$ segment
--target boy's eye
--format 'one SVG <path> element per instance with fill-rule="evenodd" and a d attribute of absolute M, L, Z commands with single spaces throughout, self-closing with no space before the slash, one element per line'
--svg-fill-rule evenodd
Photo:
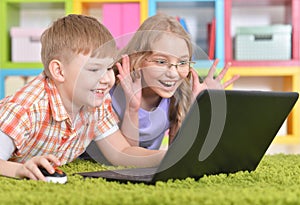
<path fill-rule="evenodd" d="M 89 69 L 89 71 L 93 72 L 97 72 L 99 70 L 97 69 Z"/>

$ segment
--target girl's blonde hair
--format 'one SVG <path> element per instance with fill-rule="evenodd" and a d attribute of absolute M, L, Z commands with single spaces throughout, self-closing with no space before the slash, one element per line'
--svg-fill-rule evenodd
<path fill-rule="evenodd" d="M 60 18 L 54 22 L 53 22 L 52 26 L 45 30 L 41 37 L 41 42 L 42 46 L 41 53 L 41 57 L 44 67 L 46 73 L 50 78 L 50 74 L 48 68 L 50 62 L 55 59 L 67 64 L 72 60 L 75 54 L 81 53 L 85 55 L 91 53 L 91 57 L 96 57 L 115 56 L 117 52 L 115 40 L 109 30 L 96 19 L 92 17 L 83 15 L 71 14 L 70 15 Z"/>
<path fill-rule="evenodd" d="M 168 16 L 163 14 L 157 14 L 157 15 L 150 17 L 146 20 L 142 24 L 137 31 L 133 36 L 127 46 L 121 50 L 120 55 L 125 54 L 129 55 L 131 63 L 131 71 L 141 66 L 143 59 L 152 54 L 152 43 L 160 39 L 162 35 L 166 34 L 170 35 L 174 35 L 182 39 L 186 42 L 189 52 L 190 60 L 191 60 L 193 50 L 192 47 L 192 43 L 189 35 L 184 29 L 175 17 Z M 192 94 L 191 85 L 191 74 L 189 74 L 175 92 L 171 99 L 169 114 L 170 125 L 169 134 L 169 141 L 170 143 L 173 139 L 191 105 Z"/>

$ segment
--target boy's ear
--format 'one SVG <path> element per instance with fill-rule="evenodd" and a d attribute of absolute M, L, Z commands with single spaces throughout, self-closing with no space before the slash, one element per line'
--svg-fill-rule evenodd
<path fill-rule="evenodd" d="M 54 79 L 60 82 L 63 82 L 64 80 L 64 73 L 63 71 L 61 62 L 57 60 L 52 60 L 49 64 L 49 70 L 53 78 Z"/>

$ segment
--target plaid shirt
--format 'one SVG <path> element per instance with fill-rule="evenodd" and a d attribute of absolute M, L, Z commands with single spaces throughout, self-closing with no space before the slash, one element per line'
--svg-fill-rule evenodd
<path fill-rule="evenodd" d="M 82 108 L 75 121 L 71 121 L 68 114 L 65 109 L 59 94 L 53 82 L 42 73 L 13 95 L 7 97 L 0 101 L 0 130 L 14 140 L 16 150 L 13 155 L 9 160 L 23 163 L 35 156 L 52 154 L 60 159 L 62 164 L 70 162 L 82 153 L 91 141 L 97 137 L 97 140 L 106 137 L 118 129 L 116 116 L 112 109 L 110 96 L 107 96 L 103 104 L 99 107 L 90 109 Z"/>

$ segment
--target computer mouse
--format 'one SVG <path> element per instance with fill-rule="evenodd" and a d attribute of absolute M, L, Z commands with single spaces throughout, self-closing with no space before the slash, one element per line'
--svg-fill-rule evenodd
<path fill-rule="evenodd" d="M 61 170 L 55 167 L 55 172 L 52 174 L 49 173 L 45 168 L 39 167 L 40 170 L 47 180 L 47 182 L 57 183 L 61 184 L 65 184 L 67 181 L 67 175 Z"/>

